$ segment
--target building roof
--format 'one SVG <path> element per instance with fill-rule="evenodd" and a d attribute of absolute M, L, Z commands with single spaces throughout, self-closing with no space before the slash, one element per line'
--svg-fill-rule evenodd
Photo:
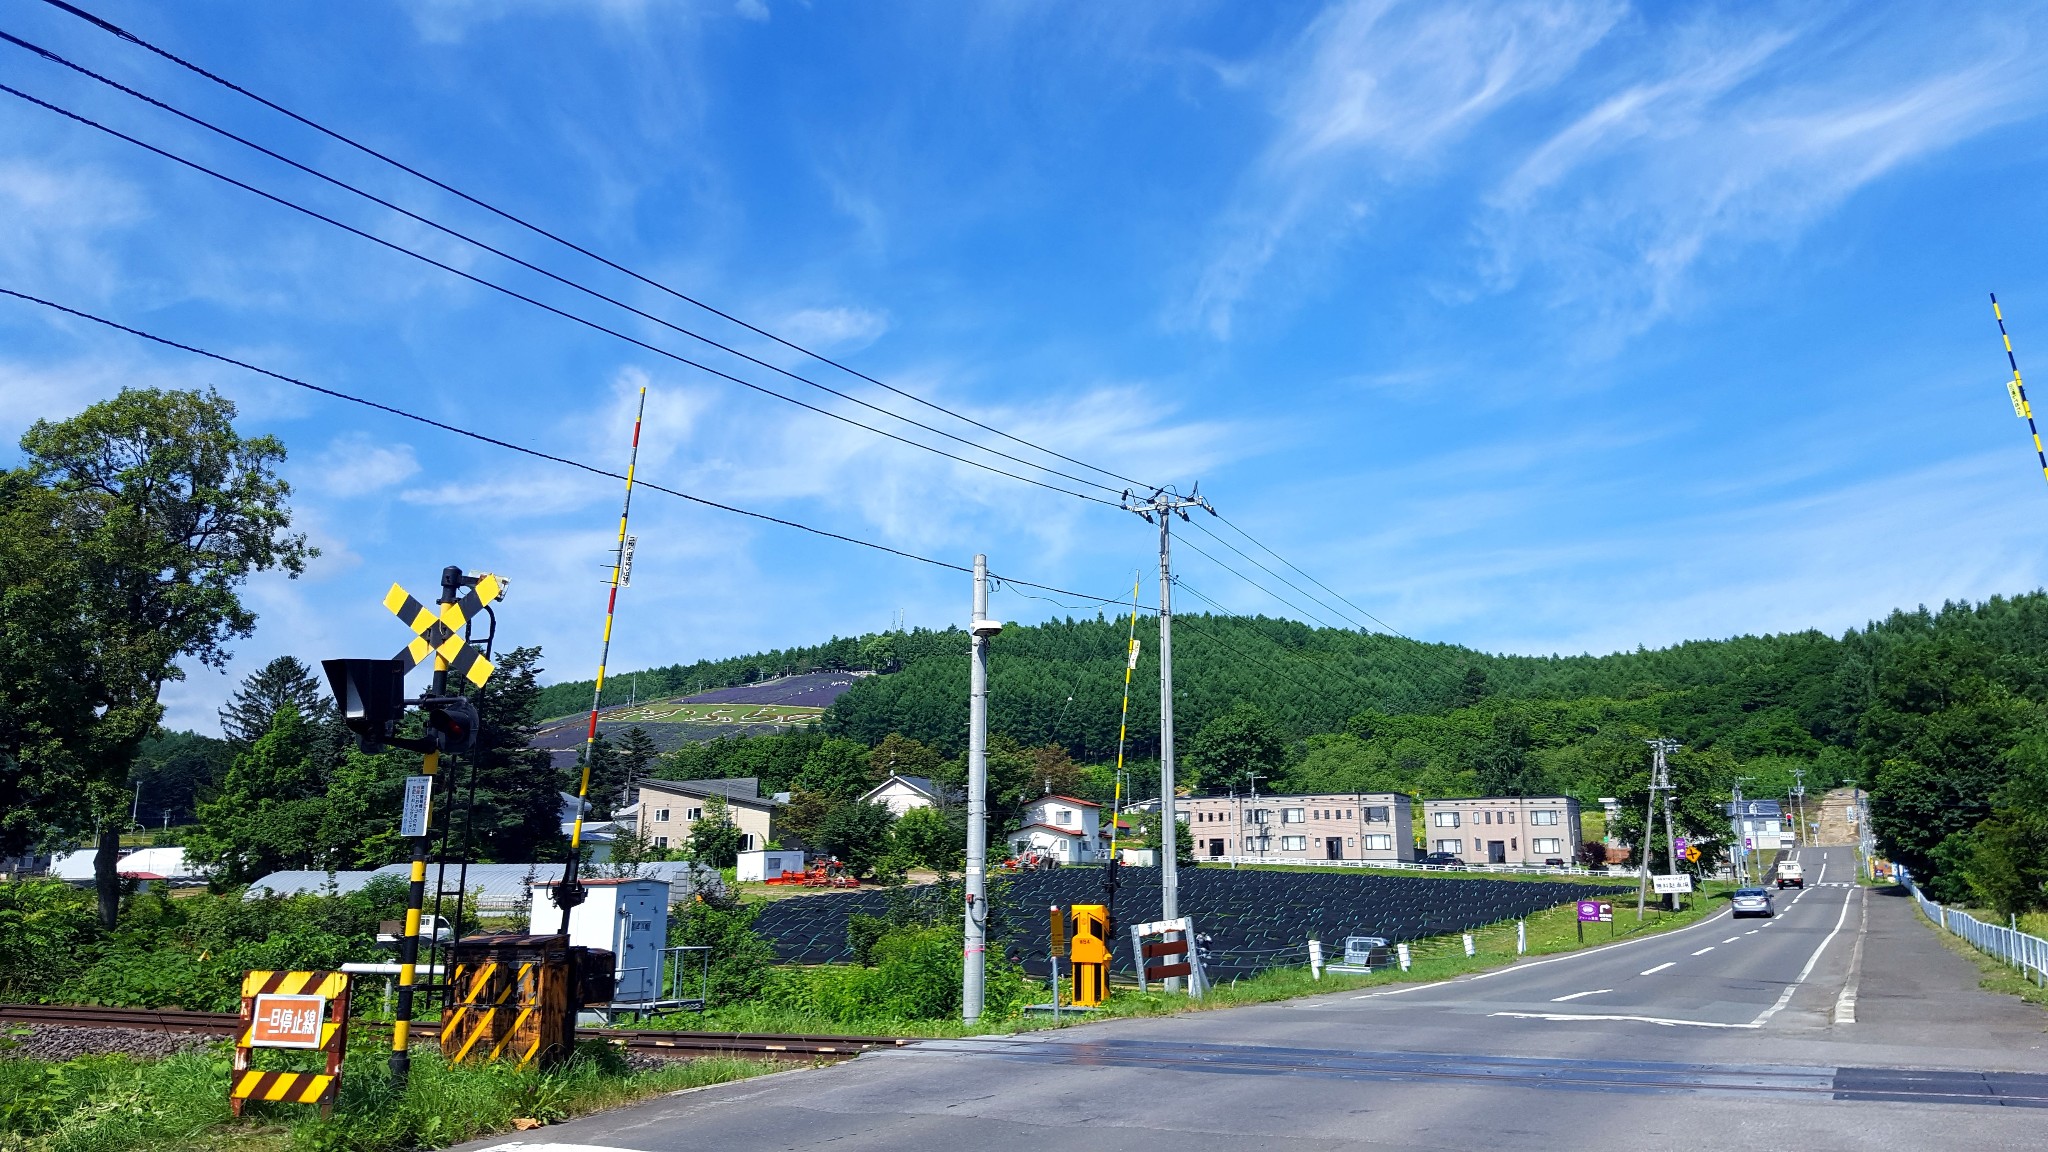
<path fill-rule="evenodd" d="M 1078 839 L 1086 839 L 1086 834 L 1084 830 L 1062 828 L 1058 826 L 1039 822 L 1035 822 L 1013 829 L 1011 834 L 1028 831 L 1035 828 L 1045 829 L 1062 835 Z"/>
<path fill-rule="evenodd" d="M 1576 798 L 1560 795 L 1540 795 L 1536 796 L 1504 797 L 1442 797 L 1423 800 L 1425 804 L 1440 803 L 1476 803 L 1509 804 L 1540 802 L 1577 803 Z"/>
<path fill-rule="evenodd" d="M 930 778 L 892 773 L 888 778 L 865 793 L 860 798 L 861 802 L 870 802 L 893 784 L 900 783 L 935 802 L 958 796 L 958 790 L 943 788 Z"/>
<path fill-rule="evenodd" d="M 719 796 L 731 803 L 759 810 L 772 810 L 777 803 L 771 799 L 763 799 L 759 794 L 759 781 L 755 776 L 741 778 L 688 780 L 684 781 L 646 780 L 640 782 L 639 787 L 643 793 L 650 790 L 672 794 L 704 798 Z"/>
<path fill-rule="evenodd" d="M 1186 796 L 1177 798 L 1177 804 L 1201 801 L 1227 801 L 1233 799 L 1244 802 L 1267 802 L 1312 801 L 1333 802 L 1341 800 L 1360 802 L 1385 800 L 1390 801 L 1409 799 L 1408 794 L 1397 792 L 1318 792 L 1318 793 L 1284 794 L 1271 793 L 1254 796 L 1249 795 L 1233 797 L 1228 795 Z M 1151 802 L 1156 807 L 1156 800 Z"/>
<path fill-rule="evenodd" d="M 244 893 L 244 899 L 309 894 L 343 894 L 358 891 L 378 875 L 403 880 L 410 874 L 410 863 L 393 863 L 371 871 L 346 871 L 290 870 L 271 873 L 252 882 Z M 481 891 L 484 898 L 523 898 L 532 884 L 561 878 L 562 862 L 532 863 L 469 864 L 464 882 L 470 893 Z M 687 892 L 694 876 L 710 872 L 705 866 L 678 861 L 642 864 L 635 871 L 642 878 L 669 880 L 678 896 Z M 447 880 L 452 889 L 458 872 L 454 864 L 448 866 Z"/>
<path fill-rule="evenodd" d="M 1029 802 L 1029 804 L 1035 804 L 1050 800 L 1060 801 L 1080 806 L 1099 809 L 1101 805 L 1097 803 L 1061 794 L 1048 793 Z"/>

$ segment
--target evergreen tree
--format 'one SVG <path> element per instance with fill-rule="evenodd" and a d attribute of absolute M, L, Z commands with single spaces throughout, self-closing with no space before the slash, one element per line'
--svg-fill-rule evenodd
<path fill-rule="evenodd" d="M 268 731 L 278 710 L 290 704 L 304 720 L 316 723 L 333 709 L 326 691 L 304 663 L 289 655 L 280 655 L 247 676 L 218 713 L 223 736 L 237 750 L 247 748 Z"/>
<path fill-rule="evenodd" d="M 636 724 L 622 734 L 617 750 L 621 778 L 617 787 L 606 792 L 603 803 L 617 810 L 640 781 L 647 779 L 660 755 L 660 750 L 648 732 Z"/>
<path fill-rule="evenodd" d="M 187 840 L 187 857 L 210 868 L 217 884 L 242 884 L 275 870 L 312 867 L 321 860 L 322 828 L 326 815 L 326 781 L 322 772 L 319 738 L 292 705 L 280 706 L 266 732 L 234 759 L 215 797 L 199 805 L 200 830 Z"/>
<path fill-rule="evenodd" d="M 538 696 L 541 649 L 522 646 L 500 654 L 494 674 L 483 691 L 472 693 L 479 712 L 478 741 L 471 755 L 477 784 L 473 822 L 477 860 L 520 863 L 565 860 L 567 845 L 560 831 L 561 791 L 574 789 L 575 781 L 553 768 L 550 751 L 530 747 L 537 726 L 532 718 Z M 445 770 L 449 788 L 456 788 L 456 775 Z"/>

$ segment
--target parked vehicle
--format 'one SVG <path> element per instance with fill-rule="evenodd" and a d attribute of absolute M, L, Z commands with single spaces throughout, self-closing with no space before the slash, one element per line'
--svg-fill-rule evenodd
<path fill-rule="evenodd" d="M 1780 861 L 1777 866 L 1776 882 L 1777 888 L 1796 887 L 1803 889 L 1803 867 L 1799 861 L 1789 858 Z"/>
<path fill-rule="evenodd" d="M 1737 918 L 1756 916 L 1774 918 L 1775 912 L 1770 890 L 1761 887 L 1738 889 L 1732 896 L 1732 917 Z"/>
<path fill-rule="evenodd" d="M 1465 861 L 1456 854 L 1445 852 L 1430 852 L 1423 856 L 1421 862 L 1432 865 L 1465 866 Z"/>

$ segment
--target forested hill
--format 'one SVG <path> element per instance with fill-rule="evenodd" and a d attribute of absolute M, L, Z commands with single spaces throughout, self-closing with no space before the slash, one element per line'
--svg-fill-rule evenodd
<path fill-rule="evenodd" d="M 1256 617 L 1177 616 L 1175 623 L 1176 728 L 1184 752 L 1182 780 L 1202 791 L 1245 786 L 1245 771 L 1261 770 L 1261 789 L 1394 789 L 1421 794 L 1562 791 L 1587 800 L 1641 789 L 1645 737 L 1670 735 L 1686 744 L 1675 769 L 1695 783 L 1704 822 L 1738 777 L 1750 796 L 1784 796 L 1799 769 L 1810 792 L 1852 779 L 1876 786 L 1879 826 L 1890 851 L 1930 876 L 1943 852 L 1956 876 L 1975 830 L 2024 784 L 2028 764 L 2048 765 L 2048 595 L 2040 593 L 1903 612 L 1835 638 L 1819 632 L 1742 637 L 1594 657 L 1506 656 Z M 820 646 L 640 672 L 639 696 L 692 691 L 818 668 L 871 668 L 888 674 L 863 679 L 825 714 L 825 732 L 870 746 L 895 732 L 957 757 L 967 737 L 968 644 L 964 632 L 921 630 L 833 640 Z M 1099 764 L 1114 757 L 1122 702 L 1126 621 L 1069 619 L 1008 628 L 991 642 L 990 729 L 1024 747 L 1059 746 L 1079 761 Z M 1141 657 L 1131 684 L 1129 759 L 1149 760 L 1157 751 L 1157 626 L 1140 620 Z M 589 697 L 590 682 L 554 686 L 542 710 L 567 713 Z M 2048 799 L 2043 800 L 2043 851 L 2048 856 Z"/>

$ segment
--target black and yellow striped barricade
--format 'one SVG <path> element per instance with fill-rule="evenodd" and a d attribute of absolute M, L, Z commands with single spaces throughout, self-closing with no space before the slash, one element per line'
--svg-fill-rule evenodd
<path fill-rule="evenodd" d="M 573 1049 L 575 1024 L 580 998 L 576 993 L 571 949 L 566 935 L 480 935 L 464 938 L 453 946 L 449 981 L 451 997 L 443 1012 L 440 1042 L 449 1063 L 513 1060 L 520 1066 L 565 1060 Z"/>
<path fill-rule="evenodd" d="M 241 1016 L 232 1062 L 230 1100 L 233 1113 L 239 1117 L 247 1100 L 318 1104 L 324 1116 L 330 1114 L 338 1094 L 346 1047 L 351 977 L 344 973 L 324 971 L 249 971 L 243 980 Z M 254 1048 L 294 1049 L 324 1052 L 325 1072 L 282 1071 L 250 1067 Z"/>

